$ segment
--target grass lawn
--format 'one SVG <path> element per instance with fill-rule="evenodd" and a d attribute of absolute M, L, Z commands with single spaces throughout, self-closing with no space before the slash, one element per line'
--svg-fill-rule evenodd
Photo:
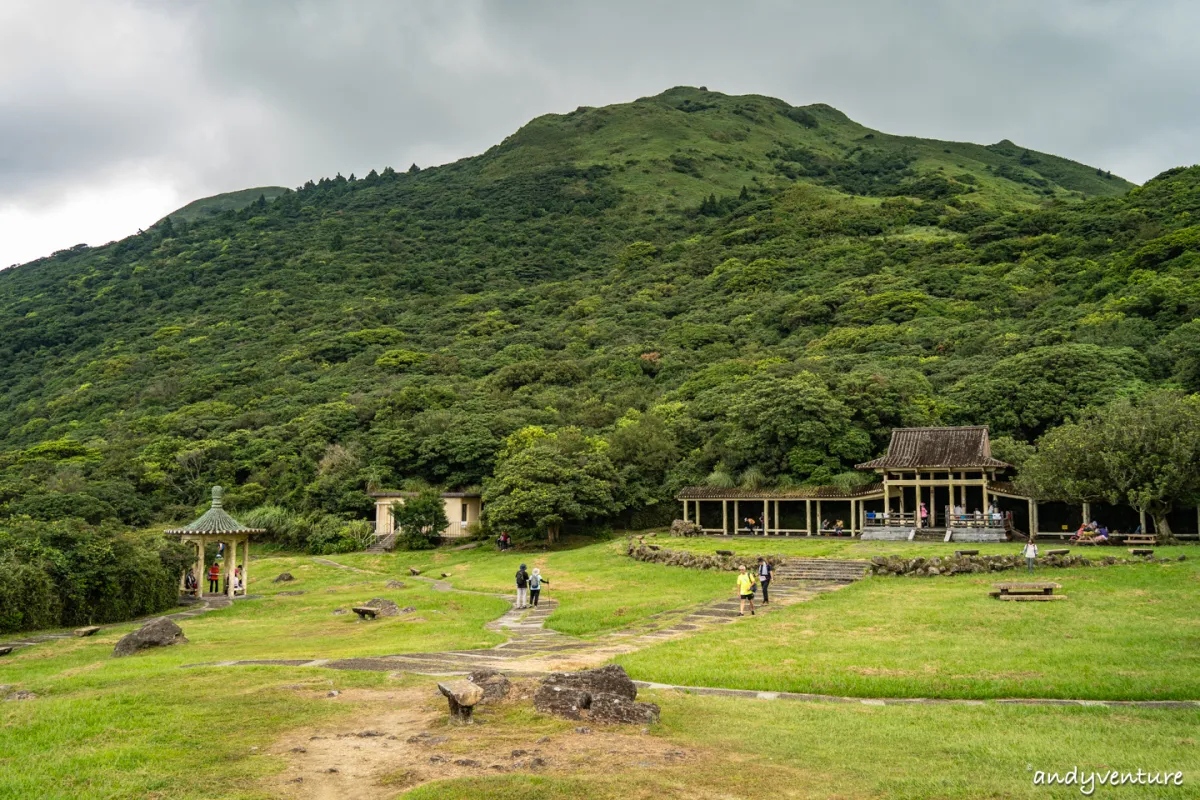
<path fill-rule="evenodd" d="M 984 698 L 995 697 L 1066 697 L 1100 699 L 1200 699 L 1200 561 L 1042 571 L 1036 575 L 1062 583 L 1068 600 L 1054 603 L 1001 603 L 987 596 L 996 575 L 943 578 L 869 578 L 809 603 L 782 609 L 773 614 L 617 658 L 636 678 L 675 684 L 865 696 Z"/>
<path fill-rule="evenodd" d="M 459 551 L 444 549 L 433 551 L 401 552 L 386 555 L 356 554 L 332 557 L 340 562 L 398 577 L 413 565 L 434 578 L 444 572 L 452 576 L 447 579 L 456 588 L 478 591 L 515 593 L 514 575 L 522 562 L 531 570 L 538 567 L 549 581 L 543 590 L 543 597 L 557 598 L 561 604 L 548 621 L 551 628 L 567 634 L 585 636 L 627 627 L 657 613 L 729 596 L 734 582 L 731 575 L 637 562 L 624 555 L 624 540 L 587 544 L 570 546 L 556 551 L 499 552 L 487 543 L 475 550 Z"/>
<path fill-rule="evenodd" d="M 447 594 L 401 575 L 411 563 L 467 589 L 505 591 L 516 562 L 538 565 L 551 577 L 567 620 L 589 632 L 627 624 L 659 607 L 675 607 L 729 595 L 729 575 L 642 564 L 621 556 L 619 541 L 546 553 L 498 554 L 490 550 L 331 557 L 368 573 L 322 565 L 309 556 L 273 555 L 252 562 L 251 592 L 264 596 L 182 622 L 190 643 L 121 659 L 109 658 L 113 642 L 133 625 L 112 626 L 93 638 L 58 640 L 19 650 L 0 661 L 0 683 L 37 693 L 35 700 L 0 703 L 0 798 L 258 798 L 278 796 L 293 767 L 275 745 L 285 736 L 315 727 L 357 729 L 397 707 L 380 699 L 386 691 L 418 685 L 441 710 L 429 677 L 288 667 L 179 668 L 188 664 L 232 659 L 329 657 L 487 646 L 499 640 L 482 626 L 502 613 L 507 603 L 487 595 Z M 545 735 L 550 767 L 537 773 L 518 772 L 436 780 L 401 794 L 413 776 L 397 776 L 394 792 L 410 798 L 662 798 L 779 796 L 788 797 L 1071 797 L 1079 790 L 1035 787 L 1027 769 L 1183 769 L 1184 787 L 1099 789 L 1107 797 L 1193 797 L 1200 763 L 1200 711 L 1055 707 L 969 706 L 876 707 L 853 704 L 769 702 L 652 691 L 647 697 L 663 707 L 663 722 L 646 736 L 636 728 L 579 736 L 571 722 L 540 717 L 526 701 L 481 712 L 483 725 L 471 727 L 483 758 L 496 759 Z M 978 697 L 1008 694 L 1125 697 L 1200 697 L 1197 562 L 1056 571 L 1071 599 L 1057 604 L 1001 604 L 986 597 L 987 579 L 870 579 L 806 604 L 623 657 L 634 676 L 679 683 L 864 694 L 915 694 Z M 410 616 L 367 623 L 331 611 L 378 595 L 418 609 Z M 270 580 L 285 570 L 297 580 L 276 584 Z M 383 587 L 393 577 L 407 583 L 401 590 Z M 683 754 L 653 760 L 647 752 Z M 403 751 L 403 736 L 389 746 Z"/>
<path fill-rule="evenodd" d="M 648 754 L 607 765 L 602 751 L 594 764 L 567 775 L 515 774 L 436 781 L 402 795 L 407 800 L 550 797 L 589 800 L 648 800 L 703 797 L 874 798 L 1079 797 L 1077 788 L 1033 786 L 1034 769 L 1064 774 L 1074 766 L 1086 772 L 1112 770 L 1184 771 L 1183 787 L 1099 787 L 1098 797 L 1193 797 L 1200 774 L 1200 749 L 1195 732 L 1200 724 L 1200 711 L 1114 709 L 941 706 L 875 707 L 842 704 L 773 702 L 690 696 L 675 692 L 645 692 L 641 698 L 660 703 L 663 721 L 650 736 L 678 748 L 679 758 L 662 763 Z M 566 725 L 530 714 L 526 711 L 483 716 L 497 738 L 520 724 L 531 737 L 560 734 Z"/>

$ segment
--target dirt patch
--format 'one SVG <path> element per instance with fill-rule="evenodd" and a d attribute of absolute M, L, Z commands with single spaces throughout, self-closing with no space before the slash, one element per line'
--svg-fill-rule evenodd
<path fill-rule="evenodd" d="M 436 780 L 507 773 L 588 775 L 597 773 L 605 763 L 650 766 L 702 763 L 697 751 L 680 748 L 633 727 L 578 726 L 537 716 L 526 699 L 529 687 L 518 684 L 513 698 L 498 706 L 483 706 L 476 712 L 477 724 L 459 727 L 448 724 L 446 703 L 434 686 L 389 691 L 348 690 L 329 702 L 364 704 L 363 712 L 331 726 L 293 731 L 268 749 L 288 762 L 285 770 L 265 781 L 268 793 L 289 798 L 362 798 L 366 800 L 390 798 L 413 787 Z"/>

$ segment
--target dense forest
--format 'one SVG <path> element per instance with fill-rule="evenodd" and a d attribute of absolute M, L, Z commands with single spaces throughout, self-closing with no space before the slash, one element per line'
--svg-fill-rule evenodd
<path fill-rule="evenodd" d="M 460 487 L 519 482 L 519 459 L 570 471 L 583 463 L 593 495 L 578 516 L 642 526 L 670 517 L 674 489 L 705 480 L 775 485 L 855 482 L 853 465 L 880 452 L 895 425 L 988 424 L 999 450 L 1015 452 L 1087 408 L 1159 387 L 1200 388 L 1200 167 L 1172 169 L 1139 188 L 1097 168 L 1001 142 L 987 146 L 893 136 L 863 127 L 829 106 L 793 107 L 779 100 L 679 88 L 632 103 L 539 118 L 482 155 L 439 167 L 325 178 L 275 196 L 188 210 L 118 243 L 77 247 L 0 273 L 0 518 L 141 526 L 193 517 L 213 484 L 224 484 L 234 513 L 280 507 L 328 526 L 370 515 L 368 488 Z"/>

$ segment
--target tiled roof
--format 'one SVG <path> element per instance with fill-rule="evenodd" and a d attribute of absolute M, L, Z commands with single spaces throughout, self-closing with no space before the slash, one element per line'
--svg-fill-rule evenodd
<path fill-rule="evenodd" d="M 760 489 L 724 488 L 705 486 L 697 486 L 685 487 L 678 492 L 676 499 L 683 500 L 763 500 L 784 499 L 788 500 L 823 499 L 855 499 L 877 495 L 882 495 L 882 483 L 873 483 L 853 489 L 849 492 L 834 486 L 803 487 L 780 489 Z"/>
<path fill-rule="evenodd" d="M 169 534 L 211 534 L 234 533 L 264 533 L 264 529 L 245 527 L 222 509 L 223 488 L 215 485 L 212 490 L 212 506 L 202 516 L 185 527 L 166 531 Z"/>
<path fill-rule="evenodd" d="M 419 493 L 412 491 L 405 491 L 379 490 L 381 491 L 368 492 L 368 496 L 376 498 L 407 498 L 416 497 Z M 440 496 L 444 498 L 480 498 L 482 493 L 476 492 L 449 491 L 440 493 Z"/>
<path fill-rule="evenodd" d="M 966 427 L 916 428 L 893 429 L 887 455 L 856 466 L 859 469 L 885 469 L 970 468 L 1003 469 L 1011 466 L 991 456 L 988 429 L 984 426 Z"/>

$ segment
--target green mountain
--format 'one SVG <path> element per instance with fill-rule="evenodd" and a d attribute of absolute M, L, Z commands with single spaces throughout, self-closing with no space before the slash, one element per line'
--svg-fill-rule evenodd
<path fill-rule="evenodd" d="M 214 217 L 225 211 L 238 211 L 262 197 L 267 201 L 272 201 L 289 190 L 284 187 L 266 186 L 234 191 L 192 201 L 169 215 L 172 220 L 193 223 Z M 166 218 L 158 222 L 163 223 Z"/>
<path fill-rule="evenodd" d="M 1008 453 L 1088 406 L 1164 383 L 1200 390 L 1200 168 L 1171 170 L 1139 188 L 1095 168 L 1003 143 L 981 146 L 892 136 L 862 127 L 826 105 L 795 108 L 777 100 L 679 88 L 632 103 L 539 118 L 480 156 L 431 169 L 324 179 L 301 188 L 208 215 L 174 215 L 151 230 L 105 247 L 75 249 L 0 273 L 0 516 L 115 518 L 136 524 L 191 515 L 214 482 L 230 487 L 227 504 L 236 510 L 273 502 L 311 513 L 366 514 L 365 487 L 410 484 L 474 485 L 489 479 L 506 437 L 525 427 L 578 428 L 612 460 L 617 498 L 627 522 L 642 523 L 672 514 L 674 488 L 706 479 L 798 483 L 854 480 L 852 465 L 880 451 L 893 425 L 987 423 Z"/>

